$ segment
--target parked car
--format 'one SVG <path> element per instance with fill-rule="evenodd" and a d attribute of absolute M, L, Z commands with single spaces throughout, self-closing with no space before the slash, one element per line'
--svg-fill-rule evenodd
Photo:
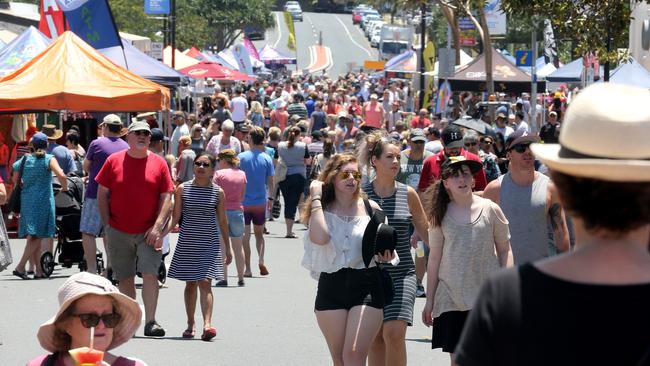
<path fill-rule="evenodd" d="M 359 24 L 361 20 L 364 11 L 371 9 L 373 9 L 366 5 L 358 5 L 352 12 L 352 18 L 353 24 Z"/>
<path fill-rule="evenodd" d="M 291 15 L 293 20 L 296 21 L 303 21 L 303 14 L 301 9 L 300 6 L 298 6 L 292 5 L 287 8 L 287 13 L 288 11 Z"/>
<path fill-rule="evenodd" d="M 361 24 L 361 28 L 365 30 L 366 27 L 369 21 L 374 20 L 378 20 L 382 19 L 380 15 L 376 11 L 372 13 L 367 13 L 362 17 Z"/>
<path fill-rule="evenodd" d="M 378 24 L 382 24 L 384 23 L 383 20 L 379 19 L 374 19 L 367 22 L 366 27 L 364 31 L 364 36 L 365 34 L 366 38 L 370 39 L 372 32 L 373 28 Z"/>
<path fill-rule="evenodd" d="M 294 6 L 298 6 L 296 7 L 300 8 L 300 5 L 298 1 L 287 1 L 284 6 L 284 11 L 288 11 L 288 8 Z"/>
<path fill-rule="evenodd" d="M 376 48 L 378 48 L 380 42 L 381 36 L 381 28 L 376 28 L 373 33 L 371 37 L 370 42 L 371 47 Z"/>

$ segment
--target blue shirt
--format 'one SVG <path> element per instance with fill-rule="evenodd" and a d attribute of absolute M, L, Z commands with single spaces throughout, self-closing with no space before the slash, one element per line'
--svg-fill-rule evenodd
<path fill-rule="evenodd" d="M 72 155 L 69 150 L 65 146 L 59 145 L 55 143 L 48 143 L 47 153 L 48 153 L 53 155 L 57 161 L 64 174 L 67 174 L 71 172 L 76 172 L 77 168 Z"/>
<path fill-rule="evenodd" d="M 247 185 L 245 195 L 242 204 L 245 206 L 254 206 L 266 204 L 267 200 L 267 178 L 274 175 L 274 169 L 271 157 L 266 153 L 257 149 L 252 149 L 249 151 L 243 152 L 239 154 L 240 164 L 240 169 L 245 172 L 247 180 Z"/>
<path fill-rule="evenodd" d="M 315 108 L 315 101 L 312 99 L 308 99 L 305 104 L 308 113 L 308 117 L 311 117 L 311 114 L 314 112 Z"/>

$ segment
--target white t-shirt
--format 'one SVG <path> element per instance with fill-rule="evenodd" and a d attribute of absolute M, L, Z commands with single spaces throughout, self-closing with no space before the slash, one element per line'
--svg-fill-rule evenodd
<path fill-rule="evenodd" d="M 430 141 L 426 142 L 425 146 L 425 150 L 426 150 L 434 154 L 436 154 L 440 152 L 443 148 L 443 146 L 440 140 L 433 140 L 435 141 Z"/>
<path fill-rule="evenodd" d="M 516 127 L 515 131 L 518 132 L 523 132 L 530 133 L 530 130 L 528 124 L 525 120 L 522 120 L 519 124 L 514 127 Z"/>
<path fill-rule="evenodd" d="M 509 127 L 510 126 L 506 126 L 503 128 L 497 127 L 493 130 L 495 130 L 495 132 L 500 133 L 503 135 L 505 140 L 514 132 L 513 128 Z"/>
<path fill-rule="evenodd" d="M 241 122 L 245 121 L 248 108 L 248 103 L 245 97 L 239 96 L 232 99 L 230 103 L 232 107 L 232 116 L 233 122 Z"/>
<path fill-rule="evenodd" d="M 179 141 L 182 136 L 189 136 L 190 132 L 188 127 L 185 123 L 180 126 L 176 126 L 172 134 L 170 141 L 170 153 L 176 157 L 178 157 L 178 149 Z"/>

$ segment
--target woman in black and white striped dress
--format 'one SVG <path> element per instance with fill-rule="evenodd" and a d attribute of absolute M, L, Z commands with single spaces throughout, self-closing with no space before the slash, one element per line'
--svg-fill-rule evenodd
<path fill-rule="evenodd" d="M 182 333 L 183 338 L 193 338 L 195 331 L 194 315 L 197 299 L 197 288 L 200 292 L 200 303 L 204 321 L 202 339 L 207 341 L 216 336 L 216 330 L 212 325 L 212 317 L 213 299 L 210 280 L 224 279 L 224 272 L 220 241 L 220 232 L 228 233 L 228 226 L 225 210 L 225 202 L 223 190 L 211 181 L 217 160 L 209 153 L 202 153 L 194 159 L 194 179 L 178 186 L 175 192 L 175 203 L 172 219 L 166 229 L 167 233 L 177 224 L 182 214 L 183 219 L 180 229 L 180 234 L 171 263 L 168 276 L 186 282 L 185 293 L 185 304 L 187 316 L 187 329 Z M 230 263 L 233 257 L 228 235 L 223 235 L 226 252 L 226 264 Z"/>
<path fill-rule="evenodd" d="M 361 144 L 358 151 L 361 161 L 375 170 L 376 178 L 362 188 L 369 199 L 377 202 L 388 218 L 388 224 L 395 228 L 398 234 L 398 239 L 396 249 L 401 262 L 396 266 L 385 265 L 392 278 L 395 286 L 395 293 L 393 301 L 384 307 L 384 320 L 383 327 L 373 342 L 369 356 L 369 366 L 399 366 L 407 364 L 405 336 L 407 327 L 412 325 L 415 299 L 416 283 L 415 267 L 411 251 L 409 228 L 412 222 L 420 237 L 427 238 L 428 222 L 418 195 L 414 189 L 396 181 L 395 178 L 400 169 L 400 142 L 388 138 L 384 132 L 376 132 L 366 136 L 365 143 Z"/>

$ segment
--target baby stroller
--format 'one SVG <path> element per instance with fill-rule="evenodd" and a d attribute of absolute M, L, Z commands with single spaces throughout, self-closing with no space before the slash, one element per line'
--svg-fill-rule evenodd
<path fill-rule="evenodd" d="M 81 272 L 87 269 L 82 242 L 82 235 L 80 231 L 80 227 L 81 211 L 83 199 L 84 185 L 80 177 L 74 174 L 70 174 L 67 178 L 68 182 L 68 191 L 63 193 L 57 179 L 53 183 L 55 202 L 56 228 L 57 243 L 54 253 L 46 252 L 41 256 L 41 264 L 44 274 L 48 277 L 52 274 L 55 265 L 60 264 L 62 267 L 69 268 L 76 264 Z M 103 254 L 98 251 L 96 255 L 97 263 L 97 270 L 100 274 L 104 269 Z M 55 258 L 58 253 L 58 261 L 55 263 Z"/>

